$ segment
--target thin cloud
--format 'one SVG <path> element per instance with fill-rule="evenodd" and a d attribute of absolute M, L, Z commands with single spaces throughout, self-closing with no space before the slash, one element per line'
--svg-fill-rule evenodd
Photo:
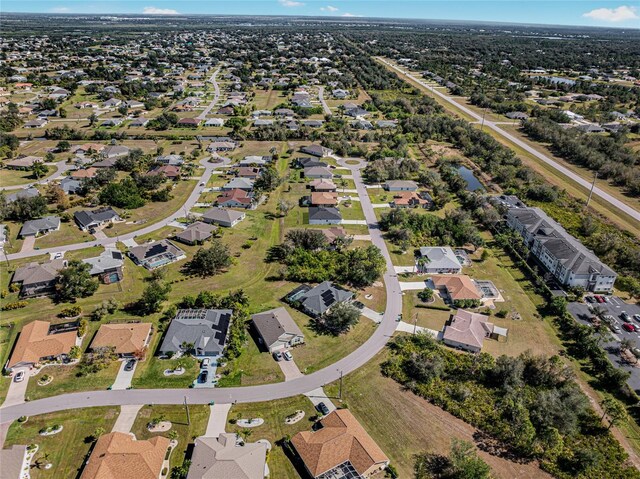
<path fill-rule="evenodd" d="M 340 9 L 337 9 L 339 8 L 329 5 L 328 6 L 319 8 L 321 11 L 336 12 Z"/>
<path fill-rule="evenodd" d="M 50 12 L 55 13 L 65 13 L 70 12 L 70 8 L 68 7 L 58 6 L 60 7 L 54 7 L 50 9 Z"/>
<path fill-rule="evenodd" d="M 297 7 L 304 6 L 305 4 L 301 2 L 292 0 L 278 0 L 278 2 L 281 6 L 288 7 Z"/>
<path fill-rule="evenodd" d="M 166 9 L 154 7 L 144 7 L 143 12 L 144 14 L 157 15 L 178 15 L 179 13 L 177 10 L 173 9 Z"/>
<path fill-rule="evenodd" d="M 358 15 L 347 12 L 346 12 L 341 15 L 343 17 L 359 17 L 362 15 Z"/>
<path fill-rule="evenodd" d="M 640 16 L 638 16 L 636 7 L 628 6 L 620 6 L 616 8 L 600 8 L 584 13 L 583 16 L 595 20 L 609 22 L 622 22 L 624 21 L 640 19 Z"/>

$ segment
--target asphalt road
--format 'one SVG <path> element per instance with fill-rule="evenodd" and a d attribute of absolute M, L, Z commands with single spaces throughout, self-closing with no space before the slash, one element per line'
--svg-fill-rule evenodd
<path fill-rule="evenodd" d="M 326 101 L 324 97 L 324 86 L 320 86 L 319 89 L 318 94 L 319 100 L 322 106 L 323 110 L 325 114 L 331 116 L 332 114 L 331 110 Z"/>
<path fill-rule="evenodd" d="M 216 77 L 219 72 L 219 68 L 214 71 L 214 72 L 208 81 L 213 84 L 214 88 L 214 98 L 199 116 L 195 117 L 200 120 L 205 120 L 206 117 L 210 112 L 218 101 L 220 95 L 220 91 L 219 86 L 216 80 Z"/>
<path fill-rule="evenodd" d="M 614 317 L 614 321 L 621 329 L 620 333 L 611 333 L 611 340 L 601 343 L 610 361 L 617 367 L 631 373 L 631 375 L 628 381 L 629 386 L 637 392 L 640 392 L 640 368 L 636 368 L 621 360 L 619 353 L 619 346 L 622 339 L 628 339 L 634 342 L 635 346 L 640 348 L 640 332 L 628 332 L 622 328 L 623 322 L 619 315 L 624 311 L 633 317 L 634 314 L 640 314 L 640 306 L 626 303 L 617 297 L 612 296 L 609 303 L 591 303 L 592 305 L 600 307 L 606 311 L 606 313 Z M 588 318 L 593 315 L 589 310 L 588 304 L 583 302 L 576 302 L 568 304 L 568 310 L 580 324 L 590 325 Z M 639 322 L 632 319 L 633 324 L 640 326 Z"/>
<path fill-rule="evenodd" d="M 183 217 L 192 209 L 198 200 L 202 189 L 200 183 L 207 184 L 214 170 L 218 167 L 230 163 L 230 159 L 225 159 L 220 163 L 213 164 L 208 162 L 208 157 L 200 161 L 205 170 L 197 185 L 192 192 L 184 204 L 174 213 L 155 223 L 133 232 L 115 237 L 100 239 L 68 245 L 35 250 L 20 252 L 7 255 L 3 253 L 8 261 L 63 251 L 70 251 L 83 249 L 94 246 L 102 246 L 120 241 L 131 239 L 158 230 L 178 218 Z"/>
<path fill-rule="evenodd" d="M 483 124 L 516 145 L 547 164 L 588 190 L 591 188 L 591 182 L 586 180 L 572 171 L 545 155 L 541 153 L 531 146 L 508 132 L 502 129 L 496 123 L 486 119 L 482 120 L 482 116 L 465 106 L 458 103 L 451 97 L 434 88 L 418 78 L 388 61 L 381 59 L 381 61 L 403 75 L 406 76 L 465 113 L 479 121 L 483 121 Z M 597 187 L 594 187 L 593 194 L 600 197 L 612 206 L 629 215 L 637 221 L 640 221 L 640 212 Z"/>
<path fill-rule="evenodd" d="M 402 296 L 397 276 L 381 232 L 378 228 L 374 210 L 358 169 L 362 165 L 352 166 L 340 161 L 338 162 L 351 169 L 364 213 L 369 227 L 372 243 L 380 249 L 386 261 L 387 268 L 384 277 L 387 301 L 386 309 L 381 322 L 372 335 L 364 344 L 346 357 L 327 367 L 314 373 L 286 382 L 246 387 L 203 389 L 141 389 L 81 392 L 61 395 L 0 408 L 0 423 L 10 422 L 23 415 L 30 416 L 63 410 L 87 407 L 146 404 L 181 404 L 186 399 L 188 403 L 194 404 L 246 402 L 258 402 L 284 398 L 306 393 L 339 379 L 340 375 L 354 371 L 372 359 L 386 344 L 393 335 L 397 325 L 396 321 L 402 310 Z"/>

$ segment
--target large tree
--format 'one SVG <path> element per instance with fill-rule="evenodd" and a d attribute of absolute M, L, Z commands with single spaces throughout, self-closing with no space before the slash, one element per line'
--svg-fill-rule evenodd
<path fill-rule="evenodd" d="M 320 330 L 323 330 L 330 334 L 337 336 L 347 331 L 358 323 L 360 312 L 355 306 L 349 303 L 344 302 L 336 304 L 328 311 L 315 321 Z"/>
<path fill-rule="evenodd" d="M 152 314 L 160 311 L 163 302 L 168 299 L 168 295 L 171 290 L 171 285 L 167 283 L 163 283 L 158 280 L 151 280 L 143 292 L 142 296 L 136 305 L 140 314 Z"/>
<path fill-rule="evenodd" d="M 218 240 L 214 240 L 209 248 L 200 248 L 195 254 L 193 258 L 187 265 L 188 272 L 204 277 L 214 275 L 231 265 L 231 256 L 228 247 Z"/>
<path fill-rule="evenodd" d="M 69 261 L 68 267 L 62 270 L 58 279 L 56 286 L 56 295 L 59 301 L 74 301 L 78 298 L 91 296 L 98 289 L 98 280 L 93 278 L 90 273 L 91 267 L 89 264 L 76 260 Z"/>

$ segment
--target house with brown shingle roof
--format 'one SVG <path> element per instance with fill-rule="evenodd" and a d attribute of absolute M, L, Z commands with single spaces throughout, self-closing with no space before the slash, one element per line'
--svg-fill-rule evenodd
<path fill-rule="evenodd" d="M 60 359 L 65 357 L 76 344 L 77 334 L 76 330 L 50 334 L 50 330 L 51 322 L 36 320 L 24 326 L 21 331 L 7 366 L 9 370 L 18 367 L 31 367 L 41 361 L 48 359 Z"/>
<path fill-rule="evenodd" d="M 85 466 L 80 479 L 121 479 L 125 478 L 146 479 L 159 479 L 165 455 L 169 446 L 169 439 L 160 436 L 145 440 L 137 440 L 132 434 L 116 432 L 112 432 L 104 435 L 99 438 Z"/>
<path fill-rule="evenodd" d="M 338 202 L 337 193 L 333 192 L 317 192 L 315 191 L 311 193 L 311 197 L 310 202 L 312 206 L 336 206 Z"/>
<path fill-rule="evenodd" d="M 135 353 L 144 350 L 148 345 L 152 331 L 152 323 L 112 323 L 101 325 L 91 344 L 91 349 L 96 349 L 106 347 L 112 347 L 116 349 L 113 351 L 121 357 L 131 357 Z"/>
<path fill-rule="evenodd" d="M 338 409 L 319 421 L 321 428 L 315 431 L 302 431 L 292 437 L 291 443 L 312 478 L 327 477 L 351 477 L 367 477 L 384 468 L 389 464 L 389 459 L 364 429 L 348 409 Z"/>
<path fill-rule="evenodd" d="M 431 279 L 436 288 L 437 288 L 449 298 L 452 302 L 456 300 L 474 299 L 481 300 L 483 297 L 475 283 L 468 275 L 432 275 Z"/>

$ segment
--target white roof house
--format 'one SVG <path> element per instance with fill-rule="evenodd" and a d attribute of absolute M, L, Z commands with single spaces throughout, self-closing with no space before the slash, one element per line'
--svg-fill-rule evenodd
<path fill-rule="evenodd" d="M 462 270 L 462 266 L 451 247 L 423 247 L 419 249 L 420 255 L 417 261 L 417 269 L 419 273 L 434 274 L 460 274 Z"/>

